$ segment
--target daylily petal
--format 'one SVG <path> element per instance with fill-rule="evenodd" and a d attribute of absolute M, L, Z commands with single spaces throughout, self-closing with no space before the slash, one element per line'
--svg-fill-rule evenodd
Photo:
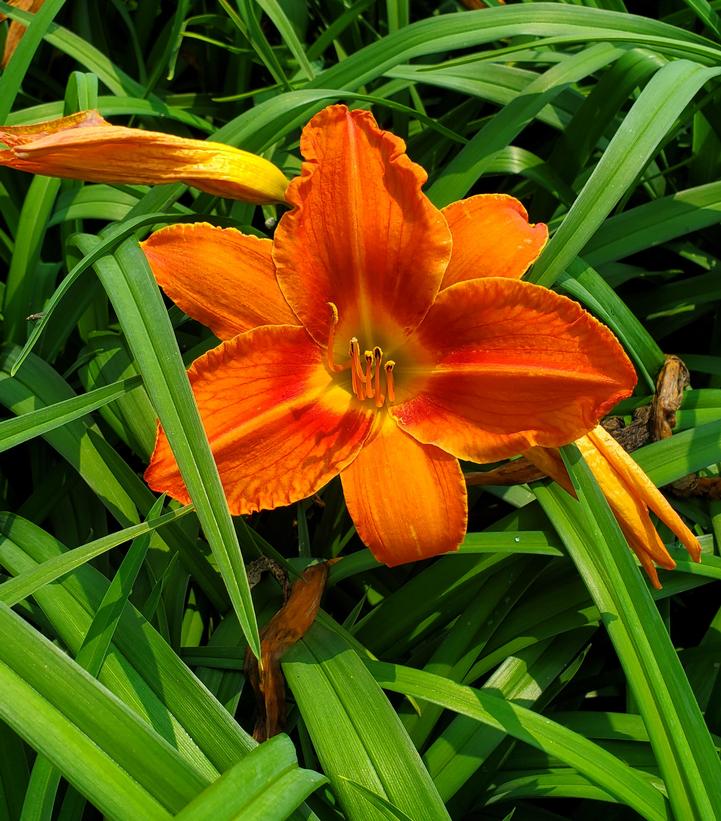
<path fill-rule="evenodd" d="M 399 403 L 389 409 L 402 428 L 424 443 L 436 445 L 461 458 L 481 463 L 511 456 L 536 445 L 557 446 L 572 441 L 591 429 L 618 401 L 631 393 L 636 380 L 632 365 L 612 333 L 576 303 L 539 286 L 512 279 L 484 278 L 459 283 L 440 292 L 428 315 L 410 342 L 420 350 L 420 361 L 410 362 L 406 376 L 401 351 L 396 357 L 396 395 Z"/>
<path fill-rule="evenodd" d="M 533 447 L 524 451 L 523 455 L 534 465 L 555 481 L 569 493 L 575 496 L 574 488 L 558 449 L 554 448 Z"/>
<path fill-rule="evenodd" d="M 579 438 L 576 443 L 606 498 L 627 540 L 656 589 L 661 587 L 653 562 L 667 569 L 673 569 L 675 565 L 649 516 L 648 509 L 653 510 L 686 547 L 694 561 L 700 561 L 701 548 L 697 539 L 634 460 L 608 432 L 599 425 L 587 434 Z M 524 455 L 534 464 L 573 494 L 573 490 L 568 473 L 556 449 L 536 447 L 526 451 Z"/>
<path fill-rule="evenodd" d="M 319 344 L 327 344 L 330 318 L 328 302 L 336 304 L 340 319 L 337 338 L 341 340 L 346 356 L 348 340 L 357 335 L 362 345 L 392 348 L 416 327 L 428 310 L 438 290 L 451 250 L 451 238 L 444 218 L 420 190 L 428 175 L 408 159 L 402 139 L 380 129 L 369 111 L 351 111 L 340 105 L 324 109 L 304 128 L 300 146 L 305 159 L 301 176 L 291 181 L 286 199 L 294 208 L 283 216 L 275 233 L 273 254 L 280 286 L 290 306 Z M 370 330 L 386 325 L 387 339 L 370 339 Z"/>
<path fill-rule="evenodd" d="M 665 568 L 672 570 L 676 565 L 656 531 L 646 509 L 629 491 L 609 464 L 593 446 L 588 436 L 583 436 L 576 442 L 601 489 L 627 541 L 656 590 L 662 589 L 653 561 L 654 557 Z M 576 494 L 563 461 L 555 448 L 531 448 L 522 454 L 573 496 Z"/>
<path fill-rule="evenodd" d="M 347 506 L 361 540 L 370 548 L 375 558 L 390 566 L 427 558 L 456 549 L 465 535 L 467 516 L 467 499 L 465 485 L 458 461 L 436 447 L 421 444 L 401 430 L 387 414 L 383 414 L 381 422 L 356 459 L 340 473 Z"/>
<path fill-rule="evenodd" d="M 646 507 L 635 492 L 633 486 L 628 486 L 605 458 L 603 453 L 597 449 L 589 436 L 583 436 L 575 441 L 606 498 L 630 545 L 640 559 L 644 556 L 669 569 L 675 568 L 675 563 L 664 545 L 651 521 Z M 555 449 L 537 447 L 525 451 L 524 455 L 572 494 L 576 495 L 562 459 Z"/>
<path fill-rule="evenodd" d="M 665 569 L 673 569 L 675 564 L 654 526 L 648 513 L 648 509 L 633 485 L 628 485 L 605 456 L 595 445 L 590 436 L 582 436 L 575 442 L 602 490 L 631 547 L 639 558 L 646 556 Z"/>
<path fill-rule="evenodd" d="M 221 143 L 184 138 L 164 133 L 110 125 L 96 112 L 82 112 L 77 115 L 28 127 L 0 126 L 0 141 L 9 146 L 8 150 L 0 150 L 0 164 L 28 172 L 96 182 L 156 184 L 180 181 L 212 194 L 239 199 L 258 204 L 283 201 L 288 180 L 276 166 L 261 157 Z"/>
<path fill-rule="evenodd" d="M 232 513 L 243 514 L 292 503 L 316 492 L 355 458 L 371 428 L 375 411 L 362 405 L 333 382 L 325 366 L 324 352 L 314 343 L 303 328 L 289 326 L 264 326 L 232 338 L 195 361 L 189 371 L 191 384 Z M 190 500 L 164 432 L 160 431 L 145 479 L 151 488 L 186 503 Z"/>
<path fill-rule="evenodd" d="M 172 225 L 157 231 L 141 244 L 158 283 L 169 297 L 187 314 L 210 328 L 221 339 L 226 339 L 261 325 L 300 324 L 286 303 L 279 289 L 271 256 L 272 241 L 247 235 L 233 228 L 220 228 L 204 223 Z"/>
<path fill-rule="evenodd" d="M 601 425 L 588 432 L 588 438 L 597 451 L 601 453 L 622 479 L 625 485 L 667 525 L 683 544 L 694 561 L 700 561 L 701 547 L 697 538 L 684 523 L 682 519 L 636 462 Z"/>
<path fill-rule="evenodd" d="M 546 224 L 529 224 L 527 212 L 521 203 L 513 197 L 502 194 L 482 194 L 458 201 L 444 208 L 442 212 L 451 231 L 453 242 L 452 255 L 440 288 L 445 288 L 458 282 L 481 277 L 495 276 L 520 278 L 540 254 L 548 239 L 548 230 Z"/>

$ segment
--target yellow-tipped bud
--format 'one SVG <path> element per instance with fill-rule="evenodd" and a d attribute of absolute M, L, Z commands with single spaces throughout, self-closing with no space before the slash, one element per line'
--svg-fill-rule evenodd
<path fill-rule="evenodd" d="M 150 184 L 159 184 L 179 181 L 212 194 L 259 204 L 283 201 L 289 180 L 277 167 L 262 157 L 221 143 L 184 138 L 163 133 L 110 125 L 97 111 L 87 111 L 36 125 L 14 127 L 0 126 L 0 141 L 8 147 L 0 150 L 0 164 L 32 173 L 96 182 Z"/>

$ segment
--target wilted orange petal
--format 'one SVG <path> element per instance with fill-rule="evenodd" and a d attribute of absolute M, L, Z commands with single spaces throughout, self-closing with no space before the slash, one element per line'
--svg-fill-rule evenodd
<path fill-rule="evenodd" d="M 675 567 L 675 562 L 666 549 L 651 520 L 646 505 L 633 484 L 628 485 L 614 467 L 605 457 L 605 452 L 598 449 L 590 436 L 582 436 L 575 442 L 593 474 L 624 532 L 631 546 L 640 558 L 644 553 L 659 565 L 670 570 Z"/>
<path fill-rule="evenodd" d="M 361 539 L 369 547 L 376 559 L 390 566 L 427 558 L 456 549 L 464 537 L 467 518 L 467 496 L 462 474 L 457 460 L 435 447 L 421 444 L 398 428 L 392 418 L 385 413 L 376 434 L 368 441 L 359 455 L 340 475 L 348 509 Z"/>
<path fill-rule="evenodd" d="M 141 244 L 158 283 L 166 293 L 184 312 L 212 329 L 219 338 L 226 339 L 261 325 L 299 324 L 297 319 L 286 303 L 277 284 L 271 253 L 272 241 L 244 234 L 233 228 L 218 228 L 205 223 L 171 225 L 156 232 Z"/>
<path fill-rule="evenodd" d="M 307 567 L 301 578 L 294 583 L 288 601 L 273 617 L 261 632 L 261 664 L 252 654 L 249 647 L 246 652 L 245 671 L 256 694 L 259 708 L 253 736 L 257 741 L 263 741 L 283 731 L 285 722 L 285 685 L 280 666 L 280 660 L 285 652 L 302 638 L 312 625 L 318 613 L 328 574 L 328 562 Z"/>
<path fill-rule="evenodd" d="M 273 251 L 280 287 L 295 312 L 320 345 L 327 343 L 330 317 L 328 303 L 336 304 L 339 314 L 338 338 L 347 342 L 352 336 L 369 337 L 367 344 L 379 344 L 385 348 L 418 326 L 437 292 L 451 251 L 449 230 L 442 215 L 420 191 L 428 175 L 408 159 L 402 139 L 380 129 L 369 111 L 351 111 L 341 105 L 327 108 L 314 117 L 302 132 L 301 149 L 305 160 L 301 176 L 290 183 L 286 199 L 295 208 L 283 216 L 276 231 Z M 370 330 L 386 324 L 396 339 L 373 339 Z"/>
<path fill-rule="evenodd" d="M 633 459 L 603 427 L 598 426 L 588 433 L 589 439 L 622 478 L 625 484 L 663 521 L 685 546 L 694 561 L 700 561 L 701 547 L 698 540 L 646 474 Z"/>
<path fill-rule="evenodd" d="M 31 126 L 37 136 L 30 140 L 34 133 L 26 127 L 0 127 L 0 141 L 9 146 L 9 150 L 0 150 L 0 164 L 28 172 L 98 182 L 156 184 L 179 181 L 216 195 L 240 199 L 253 203 L 283 201 L 288 180 L 278 168 L 264 158 L 221 143 L 183 138 L 163 133 L 109 125 L 95 112 L 82 112 L 74 117 Z"/>
<path fill-rule="evenodd" d="M 319 490 L 357 455 L 370 429 L 375 411 L 362 405 L 332 382 L 325 365 L 325 355 L 302 328 L 287 326 L 264 326 L 232 338 L 195 361 L 189 371 L 191 384 L 232 513 L 242 514 L 292 503 Z M 186 503 L 190 500 L 165 436 L 161 430 L 145 478 L 151 488 Z"/>
<path fill-rule="evenodd" d="M 645 507 L 627 485 L 623 482 L 593 443 L 589 435 L 582 437 L 576 442 L 584 455 L 626 538 L 654 587 L 661 590 L 661 586 L 652 556 L 664 567 L 672 569 L 675 565 L 652 524 Z M 525 457 L 575 496 L 575 492 L 562 459 L 556 449 L 537 447 L 524 451 Z"/>
<path fill-rule="evenodd" d="M 482 277 L 495 276 L 520 278 L 540 254 L 548 238 L 548 227 L 543 224 L 529 224 L 527 214 L 522 204 L 513 197 L 501 194 L 483 194 L 456 202 L 442 209 L 453 238 L 452 256 L 441 285 L 444 288 L 461 281 Z"/>
<path fill-rule="evenodd" d="M 641 546 L 635 547 L 634 546 L 630 537 L 629 539 L 629 534 L 625 534 L 628 541 L 637 556 L 644 571 L 647 575 L 653 587 L 658 590 L 662 589 L 656 568 L 649 556 L 645 552 Z"/>
<path fill-rule="evenodd" d="M 554 448 L 534 447 L 524 451 L 523 454 L 529 461 L 551 478 L 572 495 L 575 495 L 572 483 L 558 450 Z"/>
<path fill-rule="evenodd" d="M 24 24 L 14 20 L 11 23 L 8 29 L 5 41 L 4 52 L 0 63 L 0 67 L 5 68 L 13 54 L 24 34 L 26 29 Z M 45 0 L 8 0 L 9 5 L 31 13 L 35 13 L 44 5 Z M 6 18 L 6 15 L 0 13 L 0 22 Z"/>
<path fill-rule="evenodd" d="M 576 303 L 539 286 L 512 279 L 490 278 L 462 282 L 442 291 L 411 341 L 426 352 L 427 361 L 414 365 L 411 375 L 405 378 L 401 352 L 395 357 L 398 403 L 389 410 L 402 427 L 422 442 L 436 445 L 461 458 L 483 463 L 514 455 L 536 445 L 557 446 L 572 441 L 589 430 L 620 400 L 631 393 L 636 380 L 632 365 L 612 333 Z"/>

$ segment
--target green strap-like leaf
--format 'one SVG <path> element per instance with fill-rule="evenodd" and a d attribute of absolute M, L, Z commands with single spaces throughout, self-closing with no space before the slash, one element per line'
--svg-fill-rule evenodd
<path fill-rule="evenodd" d="M 240 549 L 216 466 L 212 456 L 165 306 L 144 254 L 136 242 L 127 240 L 112 257 L 101 258 L 95 267 L 118 316 L 129 346 L 135 358 L 149 396 L 159 416 L 209 544 L 214 554 L 234 608 L 252 651 L 258 656 L 260 649 L 257 623 Z M 88 236 L 79 239 L 79 245 L 86 255 L 93 250 L 100 241 Z"/>
<path fill-rule="evenodd" d="M 32 18 L 7 65 L 0 76 L 0 124 L 5 123 L 7 117 L 12 108 L 25 76 L 36 51 L 54 18 L 59 13 L 66 0 L 47 0 Z"/>
<path fill-rule="evenodd" d="M 627 190 L 643 170 L 686 106 L 705 83 L 721 75 L 721 69 L 707 69 L 695 63 L 679 60 L 670 63 L 659 70 L 645 87 L 614 136 L 578 197 L 527 277 L 529 281 L 550 287 L 580 252 Z"/>
<path fill-rule="evenodd" d="M 284 659 L 283 669 L 317 753 L 346 814 L 353 821 L 377 821 L 385 816 L 372 807 L 362 794 L 346 782 L 351 779 L 385 799 L 415 821 L 439 821 L 449 817 L 427 771 L 394 710 L 354 650 L 336 633 L 316 623 L 306 636 L 288 652 Z"/>
<path fill-rule="evenodd" d="M 492 694 L 453 682 L 430 673 L 388 663 L 365 660 L 365 664 L 383 688 L 434 703 L 487 724 L 552 755 L 574 768 L 622 802 L 632 807 L 646 819 L 668 819 L 664 798 L 653 785 L 649 776 L 632 768 L 596 744 L 541 715 Z"/>
<path fill-rule="evenodd" d="M 244 821 L 284 821 L 303 801 L 311 793 L 328 779 L 318 773 L 298 767 L 294 745 L 286 735 L 278 735 L 257 747 L 200 794 L 175 817 L 184 821 L 217 821 L 221 819 Z"/>
<path fill-rule="evenodd" d="M 614 644 L 636 702 L 645 722 L 674 813 L 677 819 L 712 818 L 721 801 L 721 764 L 691 688 L 672 645 L 667 631 L 606 501 L 576 447 L 570 444 L 561 450 L 579 499 L 574 499 L 556 485 L 537 487 L 536 492 L 540 502 L 550 516 L 600 611 L 602 620 Z"/>
<path fill-rule="evenodd" d="M 111 801 L 118 802 L 125 795 L 160 803 L 168 810 L 177 812 L 209 783 L 185 759 L 134 713 L 48 640 L 35 631 L 4 604 L 0 604 L 0 672 L 4 694 L 0 714 L 15 730 L 52 761 L 74 785 L 107 812 Z M 91 757 L 86 751 L 80 762 L 75 760 L 77 749 L 60 747 L 63 736 L 79 744 L 93 742 L 96 754 Z M 124 781 L 122 790 L 105 776 L 106 769 Z M 43 714 L 51 718 L 44 734 L 37 725 Z M 119 813 L 116 805 L 110 815 L 123 818 L 132 817 L 127 809 Z M 77 764 L 81 764 L 88 770 L 80 778 Z M 42 709 L 34 720 L 31 715 L 33 709 Z M 157 818 L 153 813 L 136 817 Z M 133 789 L 128 783 L 132 779 Z"/>

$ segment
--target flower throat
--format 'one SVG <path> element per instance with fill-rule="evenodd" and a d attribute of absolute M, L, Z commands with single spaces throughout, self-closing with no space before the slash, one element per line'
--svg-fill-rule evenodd
<path fill-rule="evenodd" d="M 327 360 L 329 368 L 332 372 L 337 373 L 350 369 L 352 390 L 356 398 L 362 401 L 372 400 L 377 408 L 381 408 L 387 400 L 390 404 L 395 401 L 394 371 L 395 362 L 389 359 L 385 363 L 382 348 L 376 346 L 371 350 L 365 350 L 362 357 L 359 340 L 355 337 L 351 338 L 349 348 L 349 361 L 340 366 L 334 362 L 334 353 L 335 335 L 338 322 L 338 309 L 333 303 L 329 303 L 332 315 L 327 348 Z M 383 380 L 385 384 L 385 392 L 383 388 Z"/>

